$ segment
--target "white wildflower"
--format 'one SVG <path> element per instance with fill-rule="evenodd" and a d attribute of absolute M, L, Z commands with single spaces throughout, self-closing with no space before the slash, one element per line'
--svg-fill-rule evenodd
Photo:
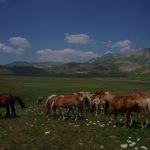
<path fill-rule="evenodd" d="M 93 123 L 93 125 L 96 125 L 96 123 Z"/>
<path fill-rule="evenodd" d="M 132 142 L 128 145 L 132 147 L 136 145 L 136 143 L 134 142 Z"/>
<path fill-rule="evenodd" d="M 50 133 L 50 131 L 46 131 L 45 133 L 46 135 Z"/>
<path fill-rule="evenodd" d="M 81 146 L 84 144 L 81 142 L 78 144 Z"/>
<path fill-rule="evenodd" d="M 148 148 L 144 146 L 139 147 L 143 149 L 145 150 L 148 150 Z"/>
<path fill-rule="evenodd" d="M 105 147 L 102 145 L 101 144 L 100 149 L 103 149 Z"/>
<path fill-rule="evenodd" d="M 126 149 L 128 146 L 128 144 L 121 144 L 121 148 Z"/>
<path fill-rule="evenodd" d="M 131 140 L 127 140 L 128 143 L 132 143 L 132 141 Z"/>

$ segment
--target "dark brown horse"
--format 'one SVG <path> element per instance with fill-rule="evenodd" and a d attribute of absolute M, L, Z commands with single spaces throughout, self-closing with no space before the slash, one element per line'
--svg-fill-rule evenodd
<path fill-rule="evenodd" d="M 13 96 L 12 94 L 6 93 L 0 93 L 0 107 L 5 107 L 6 109 L 6 113 L 5 117 L 9 117 L 7 118 L 11 117 L 15 118 L 16 116 L 16 110 L 14 104 L 15 106 L 15 101 L 17 100 L 20 105 L 22 109 L 25 108 L 25 105 L 22 99 L 18 96 Z M 10 107 L 11 109 L 11 114 L 10 111 Z"/>

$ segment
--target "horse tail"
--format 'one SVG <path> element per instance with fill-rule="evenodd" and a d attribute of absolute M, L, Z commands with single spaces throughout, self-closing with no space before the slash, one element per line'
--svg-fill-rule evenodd
<path fill-rule="evenodd" d="M 51 113 L 53 111 L 54 99 L 51 103 L 50 108 Z"/>
<path fill-rule="evenodd" d="M 91 98 L 89 98 L 91 97 L 87 95 L 85 99 L 85 101 L 89 106 L 90 111 L 91 110 L 92 102 Z"/>
<path fill-rule="evenodd" d="M 150 113 L 150 98 L 147 99 L 148 106 L 148 110 Z"/>
<path fill-rule="evenodd" d="M 22 109 L 26 108 L 25 104 L 22 99 L 18 96 L 15 96 L 15 98 L 18 102 Z"/>

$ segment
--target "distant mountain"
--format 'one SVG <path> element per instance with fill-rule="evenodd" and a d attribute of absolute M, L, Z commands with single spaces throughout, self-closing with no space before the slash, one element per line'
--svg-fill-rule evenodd
<path fill-rule="evenodd" d="M 0 73 L 11 74 L 39 75 L 64 76 L 97 76 L 101 75 L 106 76 L 123 76 L 127 74 L 142 74 L 140 75 L 146 74 L 150 74 L 150 48 L 141 48 L 130 52 L 125 54 L 126 53 L 120 54 L 122 53 L 115 54 L 117 53 L 108 53 L 100 57 L 97 57 L 90 60 L 84 63 L 76 62 L 65 63 L 59 62 L 31 62 L 19 61 L 8 64 L 4 66 L 0 65 Z"/>
<path fill-rule="evenodd" d="M 127 56 L 130 61 L 139 63 L 141 65 L 145 65 L 150 64 L 150 48 L 144 48 L 140 49 L 130 52 Z"/>
<path fill-rule="evenodd" d="M 33 62 L 19 61 L 15 61 L 17 62 L 13 62 L 5 65 L 5 66 L 10 67 L 17 67 L 26 66 L 26 67 L 30 66 L 31 68 L 31 66 L 37 68 L 47 68 L 57 66 L 59 66 L 65 63 L 59 62 Z"/>
<path fill-rule="evenodd" d="M 134 71 L 143 67 L 150 65 L 150 48 L 144 48 L 136 50 L 129 52 L 131 53 L 125 54 L 118 54 L 110 53 L 98 58 L 93 59 L 89 61 L 91 63 L 96 65 L 99 64 L 103 66 L 111 68 L 116 69 L 120 72 L 129 72 Z"/>
<path fill-rule="evenodd" d="M 25 61 L 17 61 L 10 63 L 5 65 L 5 66 L 10 67 L 14 67 L 19 66 L 17 67 L 22 66 L 34 66 L 30 63 Z"/>

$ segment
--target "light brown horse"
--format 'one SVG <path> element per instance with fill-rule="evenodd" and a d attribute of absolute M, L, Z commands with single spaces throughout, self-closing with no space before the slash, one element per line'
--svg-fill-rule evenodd
<path fill-rule="evenodd" d="M 49 113 L 49 109 L 50 110 L 50 114 L 53 116 L 55 115 L 56 109 L 59 109 L 60 113 L 61 116 L 63 120 L 65 119 L 64 114 L 64 113 L 63 109 L 66 108 L 72 109 L 73 116 L 76 118 L 80 117 L 85 115 L 85 107 L 88 102 L 89 106 L 91 105 L 91 100 L 89 96 L 84 93 L 85 94 L 81 93 L 77 93 L 79 94 L 70 95 L 66 95 L 54 96 L 49 100 L 46 102 L 45 109 L 45 114 Z"/>
<path fill-rule="evenodd" d="M 100 113 L 102 115 L 106 114 L 105 113 L 105 101 L 102 99 L 105 97 L 106 93 L 109 93 L 107 92 L 102 91 L 98 91 L 96 92 L 91 96 L 92 104 L 92 108 L 95 109 L 96 115 L 98 115 Z"/>
<path fill-rule="evenodd" d="M 16 110 L 14 105 L 16 100 L 17 100 L 20 105 L 22 109 L 25 108 L 25 105 L 22 99 L 18 96 L 13 96 L 12 94 L 6 93 L 0 93 L 0 107 L 5 107 L 6 109 L 6 113 L 5 117 L 11 117 L 15 118 L 16 116 Z M 11 115 L 10 112 L 10 107 L 11 109 Z"/>
<path fill-rule="evenodd" d="M 116 123 L 116 120 L 119 113 L 127 115 L 126 116 L 126 121 L 125 125 L 126 127 L 129 125 L 127 124 L 131 122 L 131 113 L 133 112 L 137 112 L 138 116 L 138 118 L 140 122 L 142 128 L 144 127 L 143 124 L 142 120 L 141 119 L 140 113 L 144 110 L 145 112 L 147 109 L 146 105 L 147 106 L 148 105 L 147 100 L 148 102 L 148 97 L 146 96 L 141 95 L 137 94 L 135 94 L 128 96 L 118 96 L 111 94 L 106 94 L 105 99 L 104 97 L 108 110 L 109 118 L 113 113 L 114 115 L 114 119 Z"/>

